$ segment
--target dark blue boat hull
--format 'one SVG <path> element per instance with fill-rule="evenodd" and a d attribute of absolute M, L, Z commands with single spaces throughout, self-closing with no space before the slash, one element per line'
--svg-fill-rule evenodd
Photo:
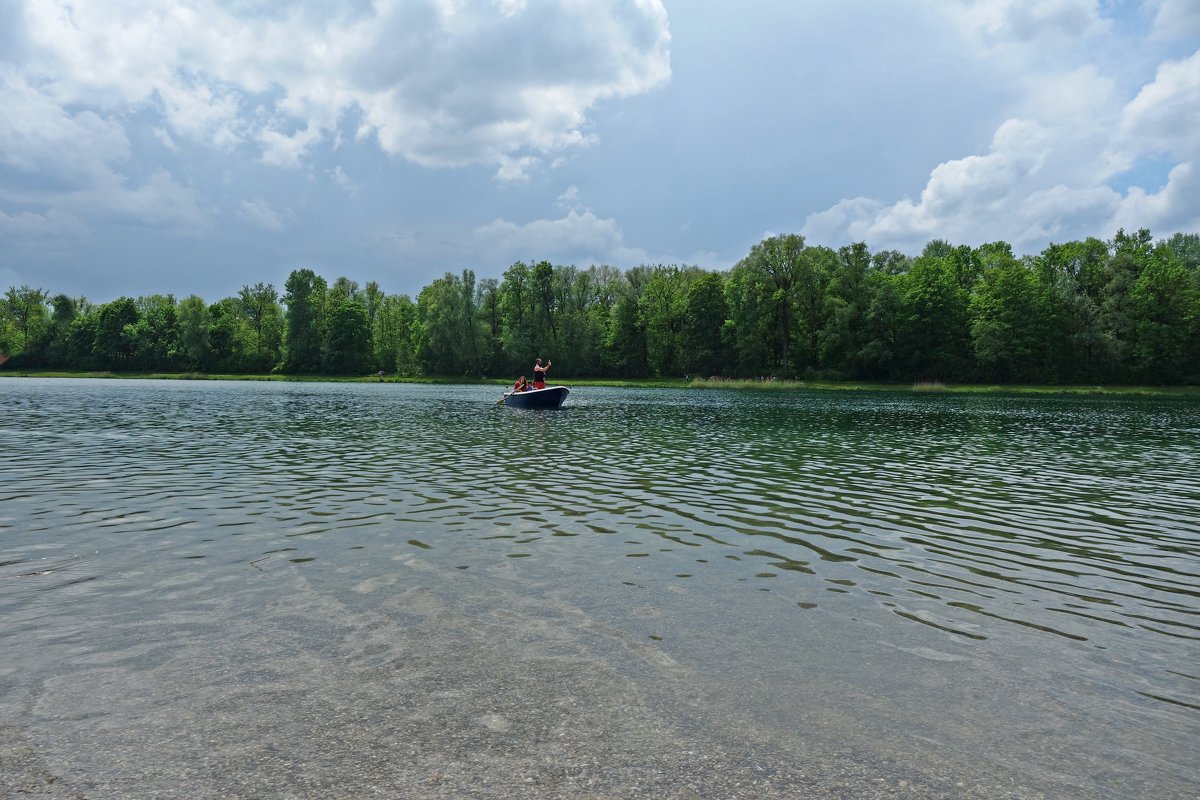
<path fill-rule="evenodd" d="M 568 388 L 563 386 L 554 386 L 543 389 L 516 393 L 510 393 L 504 397 L 504 404 L 511 407 L 522 408 L 541 408 L 556 409 L 560 407 L 569 393 Z"/>

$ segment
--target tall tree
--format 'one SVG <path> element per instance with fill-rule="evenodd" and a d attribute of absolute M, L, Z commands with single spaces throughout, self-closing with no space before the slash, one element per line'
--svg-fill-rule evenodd
<path fill-rule="evenodd" d="M 977 291 L 970 300 L 971 332 L 975 355 L 989 377 L 1002 382 L 1014 381 L 1036 381 L 1043 377 L 1046 357 L 1045 347 L 1049 334 L 1044 294 L 1040 290 L 1036 273 L 1010 256 L 994 260 L 984 274 Z"/>
<path fill-rule="evenodd" d="M 608 331 L 606 335 L 606 360 L 608 368 L 621 376 L 630 378 L 645 377 L 649 372 L 647 355 L 646 330 L 641 314 L 638 296 L 631 289 L 618 298 L 610 315 Z"/>
<path fill-rule="evenodd" d="M 1138 371 L 1132 347 L 1136 334 L 1137 323 L 1132 303 L 1132 292 L 1142 272 L 1152 260 L 1153 243 L 1149 230 L 1141 229 L 1135 234 L 1127 234 L 1123 229 L 1118 231 L 1110 244 L 1111 254 L 1105 269 L 1101 305 L 1101 317 L 1106 335 L 1109 339 L 1120 370 L 1118 376 L 1122 379 L 1129 379 Z"/>
<path fill-rule="evenodd" d="M 837 254 L 827 247 L 806 247 L 802 252 L 795 293 L 795 336 L 797 347 L 793 367 L 789 370 L 786 366 L 783 373 L 817 372 L 821 367 L 820 349 L 821 335 L 826 327 L 828 306 L 826 298 L 829 280 L 837 265 Z"/>
<path fill-rule="evenodd" d="M 898 358 L 901 351 L 900 337 L 903 324 L 901 290 L 902 273 L 885 272 L 877 269 L 869 273 L 869 290 L 870 298 L 865 318 L 866 332 L 861 357 L 864 378 L 894 378 L 899 372 Z"/>
<path fill-rule="evenodd" d="M 954 252 L 941 258 L 924 255 L 916 260 L 910 270 L 901 277 L 901 351 L 898 356 L 905 373 L 912 378 L 944 380 L 965 378 L 969 375 L 970 359 L 970 335 L 968 309 L 968 293 L 961 283 L 961 268 Z"/>
<path fill-rule="evenodd" d="M 388 295 L 383 298 L 377 318 L 375 355 L 377 368 L 387 371 L 393 371 L 405 376 L 413 376 L 420 372 L 419 354 L 422 335 L 419 327 L 417 307 L 407 295 Z"/>
<path fill-rule="evenodd" d="M 659 375 L 675 375 L 683 373 L 683 335 L 689 286 L 698 278 L 697 270 L 659 265 L 654 267 L 641 295 L 641 316 L 645 324 L 648 365 L 651 373 Z"/>
<path fill-rule="evenodd" d="M 1177 383 L 1188 374 L 1189 361 L 1195 346 L 1192 338 L 1194 318 L 1198 309 L 1197 292 L 1187 269 L 1174 251 L 1166 246 L 1160 246 L 1154 251 L 1130 291 L 1129 307 L 1132 318 L 1132 332 L 1131 351 L 1136 379 L 1159 383 Z"/>
<path fill-rule="evenodd" d="M 555 285 L 555 268 L 547 261 L 543 260 L 533 265 L 530 271 L 529 284 L 531 294 L 532 342 L 534 353 L 542 353 L 545 358 L 559 346 L 559 298 Z"/>
<path fill-rule="evenodd" d="M 175 302 L 173 296 L 152 295 L 138 298 L 139 320 L 126 328 L 126 335 L 131 338 L 133 350 L 131 364 L 134 368 L 144 370 L 173 370 L 179 367 L 179 328 Z"/>
<path fill-rule="evenodd" d="M 292 373 L 317 372 L 321 365 L 321 348 L 324 336 L 322 328 L 326 290 L 326 282 L 309 268 L 292 271 L 285 284 L 286 326 L 286 345 L 285 370 Z"/>
<path fill-rule="evenodd" d="M 871 256 L 866 244 L 861 242 L 838 249 L 836 263 L 825 294 L 825 325 L 821 333 L 821 352 L 823 364 L 839 373 L 854 377 L 862 377 L 866 371 L 864 351 L 869 333 L 867 318 L 871 302 L 869 273 L 871 266 Z"/>
<path fill-rule="evenodd" d="M 43 335 L 44 344 L 41 349 L 45 351 L 45 362 L 48 366 L 63 367 L 71 366 L 68 346 L 68 338 L 71 325 L 80 313 L 80 307 L 83 302 L 82 298 L 75 299 L 63 294 L 58 294 L 50 300 L 52 309 L 48 326 Z"/>
<path fill-rule="evenodd" d="M 780 368 L 784 375 L 793 373 L 791 355 L 796 297 L 803 279 L 811 276 L 802 274 L 813 270 L 813 265 L 804 261 L 805 240 L 798 234 L 772 236 L 753 246 L 749 255 L 736 265 L 754 276 L 751 283 L 760 290 L 759 297 L 745 298 L 747 302 L 759 303 L 768 302 L 772 308 Z"/>
<path fill-rule="evenodd" d="M 243 313 L 253 334 L 251 348 L 253 364 L 249 365 L 253 371 L 267 371 L 278 365 L 281 358 L 283 327 L 283 318 L 277 290 L 272 284 L 259 282 L 253 286 L 243 286 L 239 293 Z"/>
<path fill-rule="evenodd" d="M 778 343 L 779 335 L 767 282 L 763 273 L 743 261 L 733 267 L 728 275 L 725 286 L 729 319 L 723 327 L 723 337 L 731 351 L 734 374 L 744 376 L 762 375 L 773 370 L 776 362 L 774 344 Z"/>
<path fill-rule="evenodd" d="M 365 304 L 359 297 L 331 288 L 326 304 L 321 354 L 323 371 L 332 374 L 362 374 L 367 372 L 371 365 L 371 331 L 369 318 Z"/>
<path fill-rule="evenodd" d="M 722 333 L 728 314 L 723 277 L 718 273 L 710 272 L 705 274 L 689 286 L 687 294 L 682 334 L 683 350 L 683 367 L 687 373 L 702 376 L 722 374 L 727 366 L 727 356 Z"/>
<path fill-rule="evenodd" d="M 191 370 L 204 370 L 209 368 L 211 355 L 210 332 L 212 317 L 203 299 L 195 295 L 191 295 L 180 302 L 178 311 L 179 323 L 179 350 L 182 363 L 185 368 Z"/>
<path fill-rule="evenodd" d="M 13 351 L 10 355 L 22 353 L 28 349 L 32 341 L 37 339 L 48 323 L 47 305 L 48 295 L 43 289 L 34 289 L 26 285 L 19 287 L 10 287 L 6 292 L 3 299 L 3 309 L 11 321 L 16 334 L 12 343 Z"/>
<path fill-rule="evenodd" d="M 122 297 L 100 307 L 98 312 L 97 327 L 95 334 L 94 352 L 100 362 L 109 369 L 123 369 L 129 367 L 135 348 L 135 341 L 131 330 L 141 318 L 137 306 L 132 298 Z"/>
<path fill-rule="evenodd" d="M 505 271 L 500 287 L 499 305 L 502 324 L 501 336 L 505 355 L 505 371 L 528 369 L 524 365 L 535 348 L 534 334 L 535 320 L 531 313 L 532 295 L 529 266 L 518 260 Z"/>
<path fill-rule="evenodd" d="M 465 269 L 461 277 L 448 273 L 422 290 L 417 302 L 419 316 L 424 332 L 421 360 L 426 371 L 433 374 L 456 375 L 477 375 L 481 372 L 482 332 L 474 304 L 474 272 Z"/>

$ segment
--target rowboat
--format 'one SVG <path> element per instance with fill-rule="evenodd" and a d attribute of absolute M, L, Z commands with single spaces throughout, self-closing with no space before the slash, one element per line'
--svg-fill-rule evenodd
<path fill-rule="evenodd" d="M 520 392 L 507 392 L 500 402 L 505 405 L 518 408 L 535 408 L 558 409 L 569 393 L 569 389 L 564 386 L 552 386 L 546 388 Z"/>

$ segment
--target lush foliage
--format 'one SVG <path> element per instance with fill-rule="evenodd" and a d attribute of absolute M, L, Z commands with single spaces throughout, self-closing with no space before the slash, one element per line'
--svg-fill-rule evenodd
<path fill-rule="evenodd" d="M 478 280 L 472 271 L 443 275 L 412 299 L 339 278 L 331 284 L 308 268 L 291 273 L 281 295 L 270 284 L 257 284 L 210 305 L 195 295 L 177 302 L 172 296 L 125 297 L 100 305 L 26 286 L 10 288 L 0 302 L 0 352 L 12 355 L 11 365 L 113 370 L 365 374 L 380 371 L 405 375 L 510 376 L 529 372 L 533 357 L 554 358 L 554 377 L 704 376 L 1047 383 L 1200 383 L 1200 236 L 1182 233 L 1157 243 L 1143 230 L 1105 242 L 1095 239 L 1052 245 L 1036 256 L 1017 257 L 1002 241 L 973 248 L 933 240 L 917 258 L 855 244 L 836 250 L 808 245 L 798 234 L 767 238 L 727 272 L 661 265 L 625 269 L 515 263 L 501 277 Z"/>

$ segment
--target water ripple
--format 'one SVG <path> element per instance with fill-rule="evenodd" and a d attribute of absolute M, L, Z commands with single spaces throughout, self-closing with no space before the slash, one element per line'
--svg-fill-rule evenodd
<path fill-rule="evenodd" d="M 866 604 L 884 610 L 900 625 L 919 624 L 968 641 L 1031 636 L 1131 654 L 1150 648 L 1167 664 L 1194 657 L 1200 592 L 1200 407 L 1189 401 L 987 398 L 936 396 L 579 390 L 555 413 L 497 408 L 485 387 L 441 387 L 78 382 L 7 384 L 0 532 L 20 532 L 0 582 L 7 603 L 20 602 L 34 580 L 11 574 L 63 553 L 122 549 L 117 562 L 133 569 L 163 552 L 192 563 L 219 558 L 256 563 L 285 541 L 293 568 L 311 568 L 328 557 L 328 542 L 353 537 L 356 547 L 383 555 L 393 546 L 464 561 L 490 551 L 497 558 L 534 558 L 567 548 L 579 562 L 602 568 L 614 558 L 638 560 L 643 578 L 675 584 L 709 575 L 724 591 L 763 590 L 793 594 L 801 611 L 844 603 L 848 614 Z M 1141 693 L 1181 708 L 1194 708 L 1173 677 Z M 79 583 L 40 581 L 46 592 L 82 591 Z M 847 600 L 807 600 L 815 589 Z"/>

